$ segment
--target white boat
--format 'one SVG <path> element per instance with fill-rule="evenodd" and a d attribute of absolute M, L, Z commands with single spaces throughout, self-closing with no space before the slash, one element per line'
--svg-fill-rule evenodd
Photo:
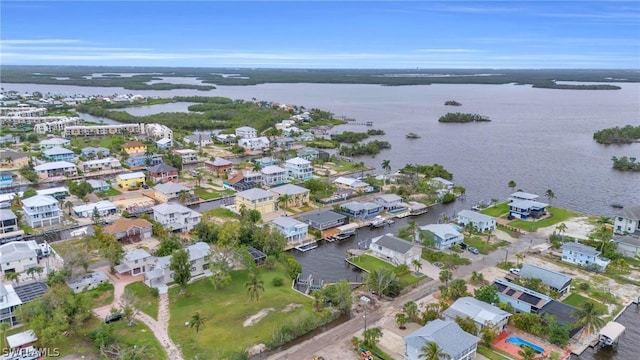
<path fill-rule="evenodd" d="M 376 216 L 370 223 L 369 226 L 372 227 L 377 228 L 386 226 L 390 223 L 386 219 L 380 216 Z"/>

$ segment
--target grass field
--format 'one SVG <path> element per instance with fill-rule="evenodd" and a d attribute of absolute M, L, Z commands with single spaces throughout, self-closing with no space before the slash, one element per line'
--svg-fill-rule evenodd
<path fill-rule="evenodd" d="M 489 244 L 486 240 L 486 237 L 473 236 L 471 237 L 466 237 L 464 241 L 468 246 L 477 248 L 481 254 L 486 255 L 492 252 L 501 247 L 510 245 L 509 241 L 502 240 L 498 241 L 494 239 Z"/>
<path fill-rule="evenodd" d="M 105 196 L 106 197 L 111 197 L 121 195 L 121 191 L 118 190 L 112 187 L 105 191 L 100 193 L 100 194 Z"/>
<path fill-rule="evenodd" d="M 93 303 L 92 308 L 104 306 L 112 303 L 114 299 L 114 288 L 113 284 L 107 282 L 102 284 L 96 288 L 88 291 L 89 294 L 92 299 Z"/>
<path fill-rule="evenodd" d="M 564 209 L 552 207 L 548 207 L 546 212 L 549 212 L 551 216 L 544 219 L 538 221 L 516 220 L 509 222 L 509 225 L 515 227 L 519 228 L 525 231 L 529 231 L 533 232 L 540 228 L 551 226 L 562 222 L 574 217 L 584 216 L 579 213 Z"/>
<path fill-rule="evenodd" d="M 203 359 L 228 358 L 230 353 L 235 353 L 245 350 L 255 344 L 268 342 L 272 337 L 275 325 L 281 325 L 303 313 L 313 311 L 311 299 L 291 289 L 284 271 L 278 269 L 271 271 L 260 268 L 258 278 L 264 282 L 264 289 L 258 301 L 251 301 L 244 286 L 248 279 L 248 274 L 246 270 L 232 272 L 232 282 L 225 288 L 216 290 L 206 278 L 188 285 L 187 294 L 180 294 L 180 288 L 170 288 L 170 316 L 169 333 L 174 342 L 180 345 L 185 359 L 193 359 L 197 357 Z M 194 347 L 196 336 L 195 330 L 184 325 L 197 312 L 206 318 L 204 330 L 200 331 L 197 347 Z M 244 321 L 265 309 L 273 308 L 262 320 L 251 326 L 243 326 Z M 283 278 L 285 285 L 275 288 L 271 281 L 276 277 Z M 300 307 L 288 312 L 282 311 L 290 304 L 300 304 Z"/>
<path fill-rule="evenodd" d="M 203 212 L 203 218 L 207 217 L 207 216 L 223 218 L 239 218 L 239 215 L 227 209 L 223 208 L 215 208 L 217 209 L 208 210 Z"/>
<path fill-rule="evenodd" d="M 577 308 L 582 304 L 586 302 L 590 302 L 594 303 L 595 307 L 601 310 L 606 314 L 608 314 L 608 307 L 598 302 L 585 297 L 580 295 L 576 293 L 572 293 L 566 298 L 562 302 L 566 304 Z"/>
<path fill-rule="evenodd" d="M 384 268 L 394 270 L 396 266 L 384 261 L 369 255 L 361 255 L 349 259 L 352 263 L 360 267 L 368 272 L 371 272 L 378 268 Z M 422 279 L 426 278 L 426 276 L 416 277 L 411 273 L 398 276 L 400 284 L 403 288 L 416 283 Z"/>
<path fill-rule="evenodd" d="M 72 239 L 55 242 L 51 244 L 52 248 L 63 258 L 67 258 L 71 255 L 78 252 L 82 252 L 86 251 L 86 240 L 83 238 L 78 238 L 76 239 Z M 96 250 L 91 250 L 89 253 L 89 263 L 91 264 L 103 260 L 98 251 Z"/>
<path fill-rule="evenodd" d="M 504 202 L 505 203 L 500 203 L 495 205 L 495 206 L 484 209 L 479 212 L 490 216 L 496 217 L 499 217 L 505 214 L 509 211 L 508 203 Z"/>
<path fill-rule="evenodd" d="M 145 313 L 153 318 L 157 320 L 158 316 L 158 297 L 152 294 L 152 290 L 148 287 L 142 282 L 136 282 L 127 285 L 126 290 L 132 291 L 138 300 L 137 306 L 139 310 Z"/>

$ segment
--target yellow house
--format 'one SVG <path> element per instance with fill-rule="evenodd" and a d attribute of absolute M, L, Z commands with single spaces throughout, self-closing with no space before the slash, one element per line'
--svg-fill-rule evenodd
<path fill-rule="evenodd" d="M 129 155 L 141 153 L 145 153 L 147 150 L 147 146 L 144 144 L 140 142 L 128 142 L 123 145 L 123 147 L 124 151 L 128 153 Z"/>
<path fill-rule="evenodd" d="M 286 207 L 301 207 L 308 204 L 310 201 L 310 190 L 296 185 L 290 184 L 287 184 L 272 188 L 269 191 L 275 194 L 277 203 L 279 198 L 284 198 L 288 199 L 288 204 L 287 202 Z M 280 208 L 284 206 L 284 204 L 279 204 Z"/>
<path fill-rule="evenodd" d="M 271 213 L 275 211 L 275 195 L 268 191 L 258 188 L 253 188 L 248 190 L 237 193 L 235 197 L 235 201 L 236 209 L 240 210 L 244 207 L 247 210 L 257 210 L 263 215 Z"/>
<path fill-rule="evenodd" d="M 131 173 L 121 174 L 116 177 L 116 181 L 119 187 L 123 189 L 127 190 L 131 188 L 137 188 L 141 186 L 141 185 L 145 183 L 146 178 L 143 172 L 135 172 Z"/>

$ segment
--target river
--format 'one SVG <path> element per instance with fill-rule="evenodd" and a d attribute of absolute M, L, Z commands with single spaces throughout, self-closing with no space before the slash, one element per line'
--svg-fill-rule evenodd
<path fill-rule="evenodd" d="M 600 349 L 588 348 L 583 354 L 578 357 L 581 360 L 632 360 L 640 358 L 638 351 L 640 342 L 640 309 L 635 304 L 628 307 L 616 321 L 626 327 L 625 333 L 621 337 L 618 345 L 613 347 L 605 347 Z"/>

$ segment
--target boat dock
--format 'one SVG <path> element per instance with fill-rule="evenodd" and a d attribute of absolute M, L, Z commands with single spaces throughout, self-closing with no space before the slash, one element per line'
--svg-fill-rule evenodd
<path fill-rule="evenodd" d="M 310 242 L 312 243 L 301 244 L 294 247 L 297 250 L 301 252 L 306 252 L 317 248 L 319 246 L 315 243 L 317 242 Z"/>

